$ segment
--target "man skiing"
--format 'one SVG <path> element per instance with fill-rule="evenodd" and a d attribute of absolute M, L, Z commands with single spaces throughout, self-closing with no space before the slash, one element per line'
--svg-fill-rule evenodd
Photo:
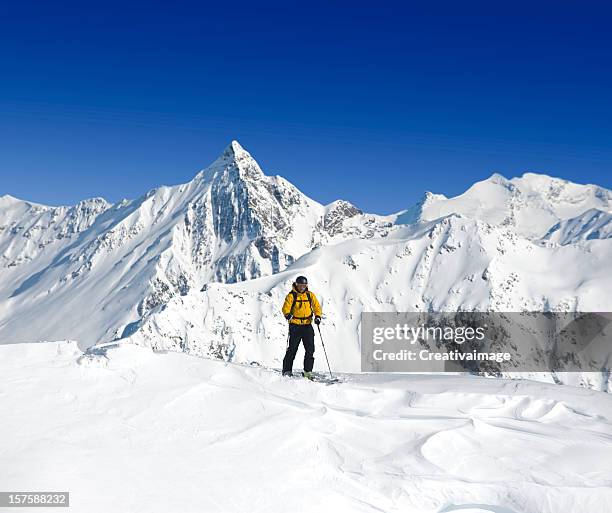
<path fill-rule="evenodd" d="M 301 341 L 303 341 L 305 351 L 303 376 L 309 379 L 313 379 L 312 372 L 314 361 L 314 330 L 312 326 L 313 314 L 315 324 L 320 324 L 322 313 L 320 305 L 314 293 L 309 291 L 306 277 L 300 275 L 293 284 L 292 289 L 286 296 L 282 309 L 282 313 L 289 322 L 289 338 L 288 345 L 283 362 L 283 376 L 292 376 L 292 368 L 294 359 Z"/>

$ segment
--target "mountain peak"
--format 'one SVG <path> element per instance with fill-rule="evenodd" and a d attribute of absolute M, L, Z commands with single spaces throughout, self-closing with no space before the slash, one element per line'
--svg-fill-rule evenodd
<path fill-rule="evenodd" d="M 420 221 L 423 214 L 424 209 L 437 202 L 445 201 L 449 198 L 442 194 L 436 194 L 426 191 L 415 205 L 405 210 L 400 212 L 396 215 L 395 224 L 412 224 Z"/>
<path fill-rule="evenodd" d="M 559 191 L 564 188 L 568 188 L 572 191 L 571 195 L 577 193 L 577 188 L 584 188 L 584 185 L 577 184 L 564 179 L 543 174 L 530 172 L 525 172 L 522 176 L 512 179 L 512 182 L 526 191 L 545 193 L 555 191 Z"/>
<path fill-rule="evenodd" d="M 237 140 L 232 140 L 225 148 L 222 153 L 218 158 L 216 162 L 220 161 L 225 164 L 230 163 L 235 163 L 238 165 L 246 165 L 256 163 L 250 153 L 243 148 Z"/>
<path fill-rule="evenodd" d="M 0 196 L 0 206 L 5 207 L 20 205 L 21 206 L 43 208 L 49 208 L 48 206 L 30 201 L 23 200 L 15 197 L 9 194 L 4 195 Z"/>
<path fill-rule="evenodd" d="M 504 176 L 499 173 L 495 172 L 489 177 L 481 182 L 476 182 L 479 183 L 491 183 L 501 185 L 505 187 L 508 187 L 511 181 L 509 180 Z"/>
<path fill-rule="evenodd" d="M 237 158 L 245 156 L 245 155 L 250 157 L 250 155 L 240 144 L 237 140 L 232 140 L 225 148 L 222 155 L 228 157 L 232 158 L 233 157 Z"/>
<path fill-rule="evenodd" d="M 263 172 L 256 161 L 249 152 L 244 149 L 237 140 L 232 140 L 214 164 L 210 167 L 218 167 L 219 163 L 223 169 L 228 165 L 237 167 L 239 177 L 243 179 L 245 178 L 254 179 L 261 179 L 265 176 Z"/>
<path fill-rule="evenodd" d="M 224 149 L 214 162 L 202 170 L 196 175 L 195 180 L 202 181 L 208 181 L 217 173 L 232 168 L 237 169 L 238 175 L 242 178 L 246 176 L 260 178 L 263 176 L 263 172 L 251 154 L 243 148 L 237 140 L 232 140 Z"/>

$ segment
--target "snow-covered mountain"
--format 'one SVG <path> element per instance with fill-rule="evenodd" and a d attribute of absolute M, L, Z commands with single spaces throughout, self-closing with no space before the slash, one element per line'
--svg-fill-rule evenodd
<path fill-rule="evenodd" d="M 287 326 L 278 309 L 296 274 L 307 274 L 324 307 L 323 332 L 329 341 L 328 353 L 339 371 L 359 370 L 359 322 L 361 311 L 451 310 L 500 310 L 610 311 L 612 305 L 607 291 L 612 290 L 612 242 L 609 237 L 612 194 L 609 190 L 530 173 L 509 180 L 497 174 L 476 184 L 455 199 L 428 192 L 417 205 L 391 216 L 369 215 L 341 199 L 325 206 L 309 198 L 281 177 L 265 175 L 251 155 L 234 140 L 216 160 L 186 184 L 154 189 L 138 199 L 112 205 L 98 198 L 70 207 L 48 207 L 6 197 L 0 198 L 0 342 L 73 339 L 85 346 L 117 340 L 245 362 L 277 364 L 283 352 Z M 593 386 L 609 387 L 603 374 Z"/>
<path fill-rule="evenodd" d="M 188 183 L 155 188 L 140 198 L 111 205 L 101 199 L 84 201 L 73 207 L 48 207 L 5 196 L 0 199 L 0 340 L 4 342 L 72 338 L 89 345 L 120 336 L 125 326 L 176 296 L 195 290 L 210 282 L 229 283 L 277 273 L 314 248 L 349 238 L 384 236 L 392 227 L 393 218 L 366 214 L 343 200 L 324 206 L 307 197 L 282 177 L 264 175 L 257 162 L 234 140 L 217 159 Z"/>
<path fill-rule="evenodd" d="M 325 316 L 322 327 L 330 359 L 337 370 L 356 373 L 360 368 L 360 349 L 359 342 L 360 316 L 363 311 L 436 311 L 474 310 L 487 311 L 604 311 L 610 307 L 612 245 L 605 240 L 585 245 L 546 246 L 522 238 L 507 228 L 492 227 L 481 222 L 457 216 L 450 216 L 437 221 L 404 227 L 383 238 L 371 240 L 356 239 L 317 249 L 301 258 L 286 271 L 258 279 L 232 284 L 210 284 L 204 291 L 176 297 L 135 325 L 129 341 L 164 350 L 176 350 L 244 362 L 256 361 L 278 366 L 283 355 L 286 341 L 286 323 L 278 308 L 296 275 L 303 274 L 310 278 L 313 290 L 321 300 Z M 591 377 L 596 388 L 608 388 L 609 375 Z M 325 369 L 325 359 L 318 358 L 316 368 Z"/>
<path fill-rule="evenodd" d="M 539 174 L 525 173 L 522 177 L 509 179 L 494 173 L 489 179 L 476 183 L 464 193 L 453 198 L 427 193 L 417 205 L 401 213 L 398 218 L 398 222 L 412 223 L 418 221 L 429 221 L 453 214 L 459 214 L 483 221 L 489 224 L 509 227 L 519 235 L 531 239 L 537 239 L 543 237 L 553 225 L 561 221 L 579 216 L 590 209 L 597 209 L 604 212 L 612 212 L 612 191 L 593 185 L 581 185 Z"/>

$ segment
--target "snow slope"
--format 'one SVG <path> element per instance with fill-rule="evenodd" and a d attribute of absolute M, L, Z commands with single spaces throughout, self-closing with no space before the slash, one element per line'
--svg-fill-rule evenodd
<path fill-rule="evenodd" d="M 612 214 L 595 209 L 590 209 L 574 218 L 566 219 L 555 224 L 544 237 L 544 240 L 563 245 L 579 243 L 582 240 L 600 240 L 612 238 Z"/>
<path fill-rule="evenodd" d="M 359 328 L 361 312 L 366 311 L 453 311 L 457 310 L 504 311 L 608 311 L 610 307 L 612 245 L 605 241 L 595 241 L 587 247 L 574 245 L 547 247 L 520 237 L 507 228 L 496 228 L 467 218 L 451 216 L 434 222 L 405 227 L 382 238 L 371 240 L 357 239 L 318 249 L 301 258 L 286 271 L 271 276 L 234 284 L 210 284 L 206 289 L 175 298 L 135 324 L 126 340 L 158 349 L 183 351 L 202 356 L 211 356 L 239 362 L 257 361 L 269 365 L 278 365 L 284 353 L 287 326 L 279 307 L 297 274 L 311 277 L 313 291 L 321 301 L 324 314 L 322 329 L 330 358 L 337 369 L 347 372 L 358 372 L 360 368 Z M 609 373 L 591 377 L 589 384 L 601 390 L 612 390 Z M 324 370 L 325 362 L 320 353 L 315 360 L 315 369 Z"/>
<path fill-rule="evenodd" d="M 74 342 L 0 345 L 0 409 L 7 413 L 0 424 L 2 489 L 69 491 L 72 513 L 121 512 L 309 512 L 313 511 L 445 513 L 588 513 L 608 511 L 612 496 L 612 396 L 580 388 L 467 376 L 383 375 L 346 375 L 344 384 L 327 386 L 302 380 L 284 380 L 276 372 L 173 353 L 158 353 L 129 344 L 107 350 L 105 355 L 84 357 Z"/>

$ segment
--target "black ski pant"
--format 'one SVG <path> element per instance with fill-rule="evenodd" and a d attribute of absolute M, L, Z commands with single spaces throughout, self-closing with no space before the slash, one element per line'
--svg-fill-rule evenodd
<path fill-rule="evenodd" d="M 303 341 L 305 352 L 304 363 L 303 367 L 304 371 L 309 372 L 313 370 L 315 345 L 314 342 L 314 330 L 311 323 L 302 325 L 289 323 L 289 341 L 285 356 L 283 360 L 283 372 L 292 371 L 293 362 L 299 347 L 300 341 Z"/>

